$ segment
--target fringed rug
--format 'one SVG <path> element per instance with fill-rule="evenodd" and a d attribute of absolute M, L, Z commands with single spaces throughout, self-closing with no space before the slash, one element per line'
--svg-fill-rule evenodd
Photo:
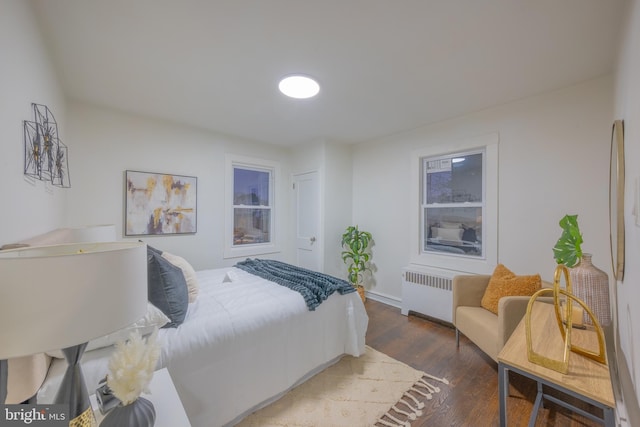
<path fill-rule="evenodd" d="M 426 401 L 432 399 L 433 393 L 438 393 L 440 389 L 436 384 L 440 383 L 449 384 L 445 378 L 437 378 L 413 368 L 367 346 L 365 355 L 359 357 L 345 356 L 341 360 L 292 390 L 277 401 L 245 418 L 238 426 L 246 427 L 291 426 L 324 427 L 349 427 L 368 426 L 385 427 L 410 426 L 412 420 L 421 415 Z"/>

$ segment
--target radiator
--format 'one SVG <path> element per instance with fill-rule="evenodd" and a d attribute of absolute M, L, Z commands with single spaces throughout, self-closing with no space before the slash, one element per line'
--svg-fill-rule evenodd
<path fill-rule="evenodd" d="M 404 268 L 402 274 L 402 295 L 401 314 L 408 315 L 410 311 L 449 323 L 452 323 L 452 280 L 455 275 L 464 274 L 468 274 L 463 272 L 418 266 L 410 266 Z"/>

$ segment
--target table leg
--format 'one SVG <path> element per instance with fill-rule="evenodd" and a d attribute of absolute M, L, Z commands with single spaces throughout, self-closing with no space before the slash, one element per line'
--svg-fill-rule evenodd
<path fill-rule="evenodd" d="M 605 427 L 615 427 L 615 418 L 614 409 L 609 407 L 604 407 L 603 409 L 603 413 L 604 423 Z"/>
<path fill-rule="evenodd" d="M 543 393 L 542 384 L 539 382 L 537 382 L 537 394 L 535 402 L 532 411 L 529 422 L 529 427 L 534 427 L 540 407 L 543 406 Z"/>
<path fill-rule="evenodd" d="M 507 401 L 509 386 L 509 370 L 501 363 L 498 364 L 499 384 L 499 403 L 500 423 L 500 427 L 507 427 Z"/>

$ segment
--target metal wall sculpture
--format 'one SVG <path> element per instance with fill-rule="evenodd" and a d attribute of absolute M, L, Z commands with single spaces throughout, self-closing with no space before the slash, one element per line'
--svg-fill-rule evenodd
<path fill-rule="evenodd" d="M 58 135 L 58 127 L 54 116 L 47 106 L 33 103 L 32 105 L 34 117 L 33 121 L 23 120 L 24 138 L 24 174 L 39 180 L 51 182 L 55 187 L 70 188 L 70 179 L 68 165 L 68 151 L 66 145 L 62 143 Z"/>

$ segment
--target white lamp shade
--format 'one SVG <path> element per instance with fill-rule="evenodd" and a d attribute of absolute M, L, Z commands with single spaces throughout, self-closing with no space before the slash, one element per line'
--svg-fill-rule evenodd
<path fill-rule="evenodd" d="M 147 277 L 146 244 L 138 242 L 110 242 L 106 243 L 80 243 L 24 248 L 0 252 L 0 360 L 73 346 L 116 331 L 140 319 L 146 313 L 147 299 Z"/>

